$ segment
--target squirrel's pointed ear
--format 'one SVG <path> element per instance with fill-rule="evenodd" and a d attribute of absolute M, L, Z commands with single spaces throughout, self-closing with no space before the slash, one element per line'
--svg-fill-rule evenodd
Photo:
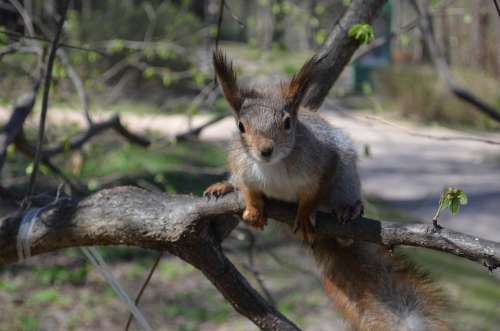
<path fill-rule="evenodd" d="M 292 77 L 291 81 L 287 85 L 283 85 L 282 90 L 282 94 L 287 101 L 288 107 L 292 113 L 296 113 L 306 93 L 315 74 L 317 70 L 317 63 L 315 57 L 313 57 L 305 63 L 297 74 Z"/>
<path fill-rule="evenodd" d="M 218 82 L 223 92 L 224 96 L 234 110 L 235 112 L 239 112 L 243 101 L 242 93 L 237 83 L 236 75 L 233 69 L 232 63 L 229 61 L 227 59 L 223 52 L 218 49 L 216 49 L 213 54 L 213 63 Z"/>

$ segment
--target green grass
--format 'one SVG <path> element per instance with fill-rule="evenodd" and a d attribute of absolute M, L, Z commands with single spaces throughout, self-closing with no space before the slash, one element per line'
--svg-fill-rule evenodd
<path fill-rule="evenodd" d="M 410 118 L 428 124 L 435 124 L 462 129 L 491 130 L 498 130 L 500 125 L 478 111 L 473 106 L 460 100 L 451 93 L 432 67 L 428 66 L 407 65 L 401 66 L 394 65 L 388 68 L 379 70 L 375 74 L 375 97 L 380 97 L 382 105 L 376 107 L 380 110 L 389 109 L 400 113 L 406 118 Z M 500 101 L 499 82 L 498 78 L 491 76 L 472 68 L 455 68 L 451 71 L 456 81 L 470 91 L 497 109 L 500 109 Z"/>

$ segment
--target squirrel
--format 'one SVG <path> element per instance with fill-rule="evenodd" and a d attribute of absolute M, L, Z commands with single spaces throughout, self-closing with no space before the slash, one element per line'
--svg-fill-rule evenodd
<path fill-rule="evenodd" d="M 237 189 L 244 195 L 245 207 L 242 217 L 243 221 L 254 228 L 263 229 L 267 222 L 264 212 L 264 197 L 297 203 L 298 207 L 293 232 L 300 231 L 313 254 L 322 271 L 322 281 L 326 292 L 343 315 L 356 329 L 375 331 L 405 330 L 409 331 L 438 330 L 448 330 L 447 324 L 438 317 L 445 301 L 427 276 L 412 264 L 401 257 L 395 256 L 385 247 L 375 244 L 338 238 L 323 239 L 314 235 L 314 217 L 316 210 L 334 212 L 340 222 L 345 223 L 356 219 L 363 214 L 360 181 L 357 168 L 357 155 L 351 139 L 341 129 L 333 127 L 317 113 L 302 106 L 303 100 L 319 66 L 313 56 L 290 81 L 275 88 L 258 89 L 241 87 L 232 65 L 221 50 L 216 49 L 213 54 L 213 63 L 217 79 L 225 98 L 233 111 L 239 133 L 235 136 L 230 146 L 228 159 L 230 174 L 229 180 L 209 186 L 204 193 L 207 198 L 220 197 Z"/>

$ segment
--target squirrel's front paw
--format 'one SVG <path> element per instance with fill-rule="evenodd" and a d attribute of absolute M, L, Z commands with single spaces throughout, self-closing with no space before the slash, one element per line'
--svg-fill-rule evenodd
<path fill-rule="evenodd" d="M 244 212 L 242 216 L 243 220 L 249 225 L 259 229 L 263 229 L 266 224 L 267 226 L 267 220 L 264 216 L 262 211 L 261 211 L 256 208 L 247 207 Z"/>
<path fill-rule="evenodd" d="M 364 211 L 364 207 L 362 202 L 363 201 L 359 200 L 352 205 L 341 205 L 335 208 L 334 211 L 336 215 L 339 222 L 344 224 L 352 221 L 357 219 L 358 218 L 363 215 Z"/>
<path fill-rule="evenodd" d="M 219 182 L 221 183 L 216 183 L 211 185 L 204 191 L 203 195 L 208 199 L 212 198 L 210 197 L 214 197 L 217 199 L 229 193 L 234 191 L 234 186 L 228 182 Z"/>

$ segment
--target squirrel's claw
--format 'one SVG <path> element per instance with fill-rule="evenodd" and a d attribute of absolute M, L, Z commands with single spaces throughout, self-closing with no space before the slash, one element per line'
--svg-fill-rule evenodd
<path fill-rule="evenodd" d="M 293 228 L 293 232 L 296 233 L 300 230 L 302 237 L 303 241 L 307 243 L 311 243 L 312 242 L 314 238 L 315 228 L 312 217 L 307 217 L 303 219 L 298 217 L 295 221 L 294 227 Z"/>
<path fill-rule="evenodd" d="M 346 224 L 350 222 L 355 220 L 363 215 L 364 211 L 364 207 L 362 202 L 359 200 L 353 205 L 343 205 L 336 208 L 332 211 L 336 214 L 338 221 L 342 224 Z"/>
<path fill-rule="evenodd" d="M 219 183 L 216 183 L 211 185 L 204 191 L 203 196 L 207 198 L 209 201 L 214 196 L 216 200 L 221 197 L 229 193 L 234 191 L 234 189 L 233 185 L 228 182 L 223 182 Z"/>

